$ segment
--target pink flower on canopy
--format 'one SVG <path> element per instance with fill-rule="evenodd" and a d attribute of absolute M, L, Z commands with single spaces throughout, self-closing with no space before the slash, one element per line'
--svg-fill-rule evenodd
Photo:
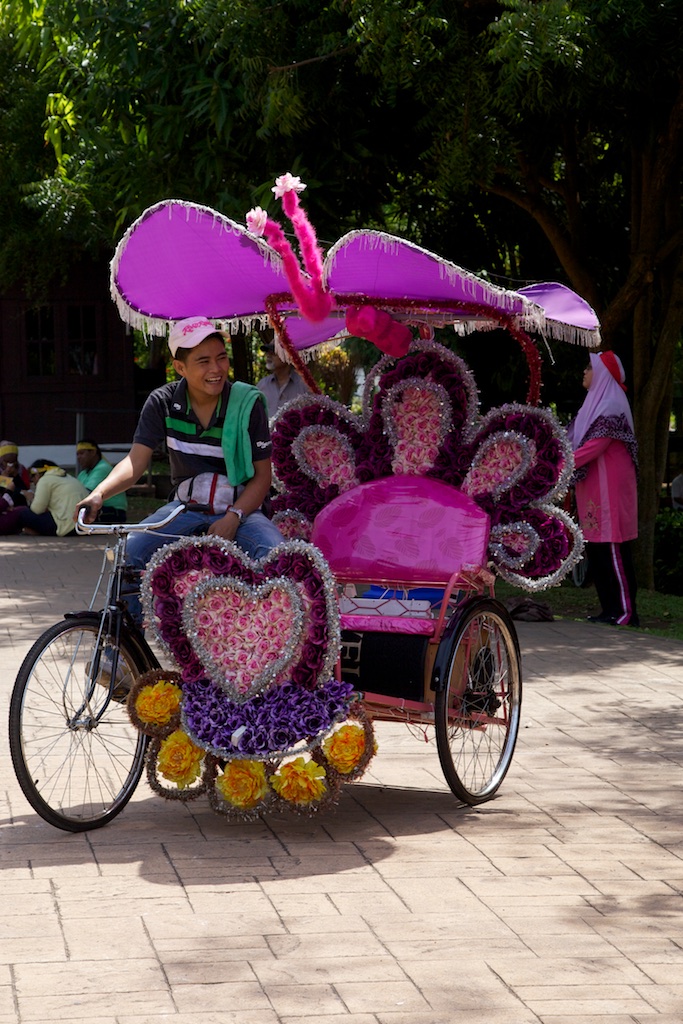
<path fill-rule="evenodd" d="M 260 206 L 256 206 L 249 211 L 246 216 L 246 222 L 247 228 L 251 233 L 260 237 L 264 234 L 265 229 L 268 216 L 266 212 Z"/>
<path fill-rule="evenodd" d="M 300 176 L 293 176 L 289 171 L 275 180 L 275 186 L 271 189 L 277 199 L 282 198 L 285 193 L 292 191 L 301 192 L 306 188 L 306 184 L 301 182 Z"/>

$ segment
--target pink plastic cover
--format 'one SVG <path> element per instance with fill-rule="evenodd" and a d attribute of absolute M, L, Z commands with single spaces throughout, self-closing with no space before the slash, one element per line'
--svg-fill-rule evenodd
<path fill-rule="evenodd" d="M 314 524 L 312 540 L 321 550 L 335 575 L 349 580 L 388 581 L 444 585 L 465 564 L 485 565 L 489 531 L 489 517 L 476 503 L 457 489 L 439 481 L 424 477 L 399 476 L 385 478 L 358 486 L 336 498 L 319 513 Z"/>

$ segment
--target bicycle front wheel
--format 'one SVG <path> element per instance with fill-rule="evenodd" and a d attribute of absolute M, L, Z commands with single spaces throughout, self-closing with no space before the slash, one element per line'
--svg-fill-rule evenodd
<path fill-rule="evenodd" d="M 29 651 L 18 673 L 10 703 L 9 726 L 10 751 L 17 779 L 30 805 L 51 825 L 74 833 L 100 827 L 112 820 L 129 801 L 142 774 L 147 738 L 136 730 L 128 716 L 120 685 L 118 691 L 100 667 L 105 661 L 105 641 L 101 638 L 100 615 L 92 614 L 57 623 L 45 632 Z M 128 684 L 149 666 L 133 639 L 123 635 L 119 646 L 116 680 Z"/>
<path fill-rule="evenodd" d="M 454 794 L 466 804 L 475 805 L 490 799 L 499 788 L 511 763 L 519 726 L 522 685 L 520 657 L 514 625 L 506 609 L 495 599 L 476 599 L 465 607 L 455 621 L 453 630 L 440 642 L 436 665 L 441 675 L 442 684 L 435 696 L 435 729 L 438 753 L 445 778 Z"/>

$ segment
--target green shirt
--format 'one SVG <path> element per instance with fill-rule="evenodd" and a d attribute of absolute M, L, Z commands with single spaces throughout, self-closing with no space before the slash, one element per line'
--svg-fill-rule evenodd
<path fill-rule="evenodd" d="M 102 458 L 91 470 L 83 470 L 79 473 L 77 478 L 86 488 L 89 493 L 93 491 L 109 474 L 113 467 L 106 459 Z M 125 493 L 121 493 L 105 500 L 102 507 L 127 510 L 128 506 L 127 499 Z"/>

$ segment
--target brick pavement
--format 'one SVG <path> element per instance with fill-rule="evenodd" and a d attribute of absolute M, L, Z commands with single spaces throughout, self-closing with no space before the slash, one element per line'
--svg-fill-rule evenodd
<path fill-rule="evenodd" d="M 363 781 L 347 789 L 337 811 L 315 821 L 279 817 L 248 825 L 232 826 L 205 807 L 161 802 L 142 782 L 130 805 L 109 827 L 79 836 L 53 830 L 32 812 L 14 780 L 5 742 L 0 748 L 2 906 L 0 910 L 0 1024 L 78 1022 L 97 1024 L 536 1024 L 680 1024 L 683 1019 L 683 745 L 683 646 L 638 632 L 569 622 L 519 624 L 525 675 L 522 727 L 515 760 L 497 799 L 475 810 L 461 807 L 445 787 L 435 751 L 400 726 L 378 725 L 380 751 Z M 0 537 L 0 650 L 4 670 L 0 690 L 4 718 L 15 672 L 34 637 L 66 608 L 84 605 L 100 563 L 100 542 L 90 538 L 57 539 Z"/>

